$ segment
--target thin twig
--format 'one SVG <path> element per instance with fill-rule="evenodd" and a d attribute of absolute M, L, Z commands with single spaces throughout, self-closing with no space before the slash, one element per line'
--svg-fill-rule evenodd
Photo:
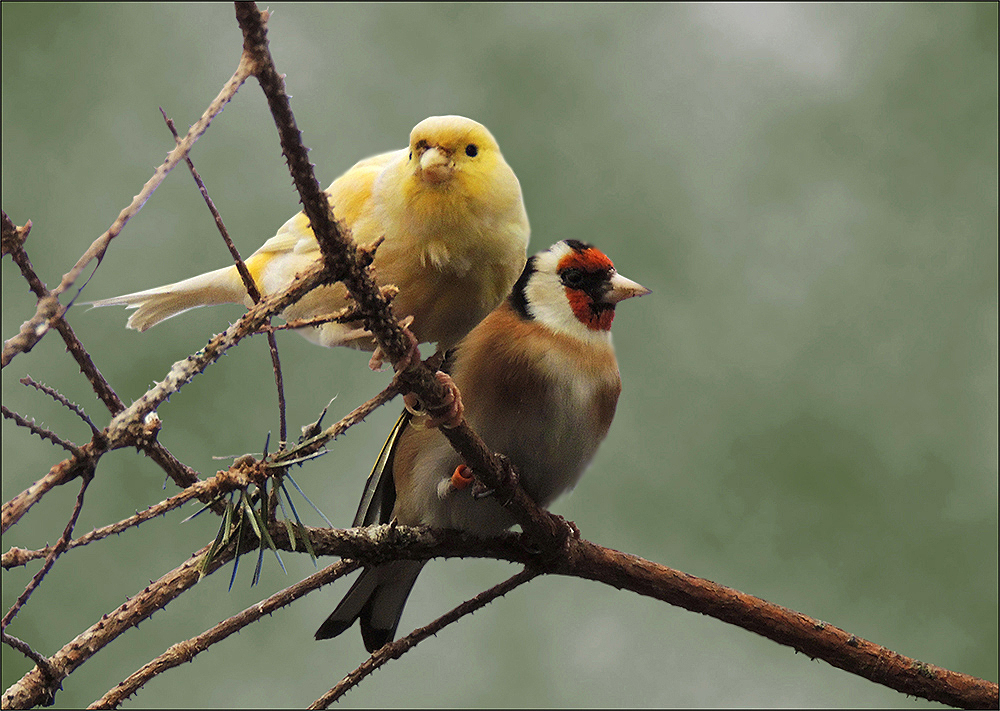
<path fill-rule="evenodd" d="M 215 498 L 247 483 L 244 477 L 234 476 L 234 469 L 230 469 L 206 480 L 200 481 L 185 489 L 179 493 L 125 519 L 102 527 L 69 542 L 67 550 L 79 547 L 124 531 L 171 511 L 194 499 Z M 30 561 L 47 556 L 53 547 L 49 546 L 38 550 L 29 550 L 14 548 L 4 553 L 0 561 L 4 570 L 23 565 Z"/>
<path fill-rule="evenodd" d="M 94 703 L 88 708 L 116 708 L 154 677 L 185 662 L 192 661 L 195 656 L 261 618 L 295 601 L 308 593 L 334 581 L 360 567 L 358 561 L 342 560 L 269 597 L 238 614 L 226 619 L 200 635 L 173 645 L 162 654 L 139 669 Z"/>
<path fill-rule="evenodd" d="M 277 393 L 278 403 L 279 425 L 279 451 L 284 450 L 287 444 L 287 427 L 286 404 L 283 383 L 283 378 L 276 337 L 274 333 L 270 332 L 267 337 L 274 375 Z"/>
<path fill-rule="evenodd" d="M 47 556 L 42 568 L 36 573 L 15 602 L 0 621 L 0 629 L 5 630 L 10 623 L 40 584 L 57 559 L 66 548 L 72 537 L 73 531 L 82 509 L 85 493 L 93 477 L 92 472 L 84 477 L 71 515 L 60 538 Z"/>
<path fill-rule="evenodd" d="M 3 256 L 11 255 L 12 259 L 21 271 L 31 290 L 40 298 L 48 293 L 45 286 L 38 277 L 30 263 L 24 250 L 24 245 L 32 227 L 32 223 L 29 219 L 22 227 L 16 227 L 6 212 L 0 212 L 0 232 L 2 243 L 2 252 Z"/>
<path fill-rule="evenodd" d="M 53 684 L 56 677 L 53 669 L 48 659 L 36 651 L 24 641 L 4 631 L 0 631 L 0 641 L 23 654 L 38 666 L 42 674 L 52 686 L 47 689 L 47 694 L 40 705 L 46 706 L 51 705 L 54 701 L 54 696 L 59 687 L 59 684 Z"/>
<path fill-rule="evenodd" d="M 281 325 L 270 325 L 264 326 L 259 330 L 264 333 L 285 330 L 293 330 L 323 325 L 327 323 L 350 323 L 356 321 L 363 320 L 364 316 L 355 306 L 346 306 L 333 313 L 319 315 L 307 318 L 292 319 Z M 380 286 L 379 288 L 383 298 L 390 303 L 398 293 L 398 287 L 392 284 Z M 374 253 L 374 248 L 381 244 L 381 238 L 368 248 Z"/>
<path fill-rule="evenodd" d="M 294 319 L 290 320 L 283 324 L 275 325 L 266 325 L 261 327 L 260 332 L 266 333 L 287 330 L 294 330 L 322 325 L 329 323 L 344 323 L 360 319 L 360 317 L 356 310 L 351 307 L 344 307 L 336 312 L 308 318 Z"/>
<path fill-rule="evenodd" d="M 328 692 L 311 704 L 308 709 L 325 709 L 369 675 L 389 661 L 400 657 L 419 643 L 464 616 L 472 613 L 538 575 L 534 570 L 525 569 L 503 582 L 487 590 L 464 602 L 424 627 L 420 628 L 398 640 L 388 643 L 373 653 L 371 657 L 349 674 Z"/>
<path fill-rule="evenodd" d="M 15 412 L 10 410 L 5 405 L 0 407 L 4 418 L 13 420 L 19 426 L 29 429 L 32 433 L 45 440 L 47 440 L 63 448 L 75 456 L 80 456 L 80 448 L 70 441 L 62 439 L 52 431 L 35 424 L 33 420 L 28 420 L 22 416 Z"/>
<path fill-rule="evenodd" d="M 217 209 L 200 175 L 196 169 L 189 155 L 185 155 L 185 160 L 200 192 L 232 257 L 250 297 L 255 304 L 261 300 L 261 294 L 254 280 L 234 243 L 231 238 Z M 181 140 L 176 130 L 173 120 L 169 118 L 161 106 L 160 111 L 177 144 L 179 144 Z"/>
<path fill-rule="evenodd" d="M 289 465 L 291 460 L 309 456 L 322 448 L 326 443 L 342 434 L 352 426 L 362 421 L 377 408 L 387 403 L 400 393 L 401 385 L 398 380 L 394 378 L 387 387 L 375 396 L 353 410 L 347 415 L 318 434 L 308 437 L 293 447 L 277 454 L 267 463 L 274 465 Z"/>
<path fill-rule="evenodd" d="M 70 401 L 55 389 L 42 383 L 35 382 L 29 375 L 21 378 L 19 382 L 24 385 L 32 387 L 50 396 L 52 399 L 61 404 L 75 414 L 87 424 L 91 429 L 93 435 L 99 435 L 100 431 L 89 417 L 80 406 Z"/>
<path fill-rule="evenodd" d="M 209 195 L 207 188 L 189 156 L 185 156 L 185 160 L 193 177 L 222 237 L 234 260 L 236 268 L 253 303 L 259 303 L 262 298 L 261 293 L 225 226 L 221 216 Z M 276 382 L 278 400 L 280 441 L 283 446 L 287 440 L 286 410 L 282 374 L 276 339 L 271 331 L 268 335 L 269 348 Z M 180 142 L 173 120 L 169 118 L 161 107 L 161 113 L 176 142 Z"/>
<path fill-rule="evenodd" d="M 59 285 L 44 298 L 40 298 L 35 315 L 23 324 L 19 334 L 5 342 L 0 359 L 0 367 L 5 367 L 17 354 L 28 351 L 43 337 L 54 319 L 61 319 L 68 307 L 61 305 L 58 300 L 59 296 L 72 286 L 88 264 L 94 259 L 101 260 L 112 240 L 117 237 L 129 220 L 139 212 L 145 203 L 179 161 L 187 155 L 193 145 L 207 129 L 212 121 L 225 107 L 245 80 L 250 76 L 250 65 L 242 59 L 235 73 L 199 120 L 194 123 L 184 138 L 169 154 L 128 206 L 123 210 L 105 233 L 95 240 L 70 271 L 64 275 Z"/>

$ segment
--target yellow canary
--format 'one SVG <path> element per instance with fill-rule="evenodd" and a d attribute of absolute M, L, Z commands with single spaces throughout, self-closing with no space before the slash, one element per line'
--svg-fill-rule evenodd
<path fill-rule="evenodd" d="M 400 289 L 392 304 L 396 318 L 414 317 L 410 328 L 418 342 L 436 342 L 441 350 L 454 346 L 506 296 L 524 267 L 530 230 L 519 183 L 491 133 L 482 125 L 461 115 L 425 118 L 411 130 L 409 147 L 361 160 L 327 188 L 335 216 L 349 227 L 355 243 L 362 247 L 385 237 L 373 260 L 374 280 L 380 285 L 393 284 Z M 166 286 L 94 302 L 94 306 L 122 305 L 137 309 L 126 325 L 141 332 L 168 318 L 195 307 L 225 303 L 251 303 L 235 265 Z M 286 223 L 245 262 L 264 296 L 284 289 L 297 274 L 322 257 L 306 215 L 300 212 Z M 374 350 L 375 342 L 360 323 L 331 323 L 299 329 L 302 336 L 320 345 Z M 346 305 L 346 288 L 340 283 L 316 289 L 281 314 L 287 320 L 331 314 Z"/>

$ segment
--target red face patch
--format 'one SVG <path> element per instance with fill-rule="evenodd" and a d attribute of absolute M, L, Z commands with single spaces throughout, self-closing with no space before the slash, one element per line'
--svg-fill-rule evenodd
<path fill-rule="evenodd" d="M 610 330 L 614 316 L 614 305 L 598 302 L 592 289 L 566 286 L 564 291 L 575 317 L 589 329 L 606 331 Z M 613 269 L 613 263 L 608 257 L 596 248 L 588 246 L 582 249 L 574 249 L 559 260 L 557 269 L 561 273 L 567 270 L 577 270 L 585 274 L 604 277 Z"/>
<path fill-rule="evenodd" d="M 603 308 L 598 308 L 599 304 L 588 294 L 582 290 L 565 287 L 566 296 L 574 314 L 588 329 L 605 331 L 610 330 L 615 313 L 613 305 L 608 304 Z"/>

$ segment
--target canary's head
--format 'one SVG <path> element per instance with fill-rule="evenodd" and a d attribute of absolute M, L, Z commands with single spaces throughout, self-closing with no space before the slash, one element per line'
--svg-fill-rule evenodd
<path fill-rule="evenodd" d="M 521 188 L 513 171 L 504 159 L 496 140 L 485 126 L 463 116 L 432 116 L 418 123 L 410 133 L 409 165 L 418 190 L 434 188 L 434 192 L 452 193 L 458 199 L 497 202 L 506 208 L 509 201 L 521 201 Z"/>
<path fill-rule="evenodd" d="M 605 340 L 609 338 L 616 305 L 622 300 L 651 293 L 649 289 L 617 273 L 612 261 L 601 251 L 589 244 L 573 239 L 559 242 L 547 250 L 535 255 L 529 260 L 510 297 L 512 306 L 523 318 L 534 319 L 559 332 L 570 334 L 585 340 Z"/>
<path fill-rule="evenodd" d="M 422 121 L 413 128 L 410 135 L 409 160 L 415 175 L 421 180 L 433 185 L 445 185 L 458 173 L 487 173 L 494 170 L 498 162 L 504 162 L 498 146 L 492 135 L 485 126 L 464 117 L 451 115 L 430 117 Z"/>

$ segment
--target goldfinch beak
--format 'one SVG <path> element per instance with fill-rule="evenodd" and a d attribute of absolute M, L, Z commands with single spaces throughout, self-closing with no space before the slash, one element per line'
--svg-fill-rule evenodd
<path fill-rule="evenodd" d="M 448 179 L 451 175 L 453 171 L 453 165 L 448 155 L 443 150 L 436 146 L 432 146 L 425 151 L 420 157 L 419 163 L 421 172 L 424 178 L 432 183 L 441 183 Z"/>
<path fill-rule="evenodd" d="M 601 302 L 605 303 L 616 304 L 621 301 L 630 298 L 651 294 L 650 290 L 635 282 L 617 273 L 615 273 L 610 280 L 610 288 L 601 298 Z"/>

